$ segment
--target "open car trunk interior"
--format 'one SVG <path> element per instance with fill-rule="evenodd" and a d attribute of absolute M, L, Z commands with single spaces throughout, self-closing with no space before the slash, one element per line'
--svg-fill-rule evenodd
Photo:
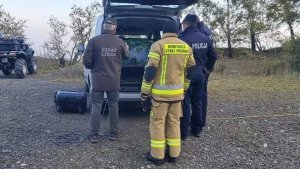
<path fill-rule="evenodd" d="M 155 17 L 148 17 L 144 16 L 138 17 L 132 17 L 123 16 L 119 17 L 113 17 L 118 21 L 118 26 L 117 35 L 121 38 L 128 44 L 129 48 L 129 59 L 123 61 L 122 73 L 121 78 L 121 91 L 134 92 L 140 91 L 140 89 L 143 78 L 145 64 L 147 63 L 147 56 L 152 43 L 160 39 L 161 37 L 161 31 L 165 21 L 169 20 L 172 18 L 164 17 L 159 18 Z"/>
<path fill-rule="evenodd" d="M 178 14 L 178 12 L 188 7 L 189 6 L 198 2 L 198 0 L 103 0 L 103 3 L 102 3 L 105 8 L 105 11 L 110 11 L 112 10 L 116 12 L 116 9 L 131 9 L 137 7 L 139 8 L 143 6 L 146 7 L 147 5 L 146 11 L 149 7 L 155 10 L 156 9 L 162 9 L 175 12 Z"/>

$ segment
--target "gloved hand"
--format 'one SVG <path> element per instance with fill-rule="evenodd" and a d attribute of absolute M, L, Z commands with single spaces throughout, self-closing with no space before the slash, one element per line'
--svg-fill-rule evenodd
<path fill-rule="evenodd" d="M 141 96 L 141 100 L 142 100 L 141 104 L 144 112 L 149 113 L 150 113 L 152 105 L 151 100 L 150 94 L 143 94 L 142 92 Z"/>
<path fill-rule="evenodd" d="M 150 96 L 149 92 L 148 94 L 142 93 L 141 96 L 141 100 L 143 101 L 148 100 L 146 99 L 150 97 Z"/>

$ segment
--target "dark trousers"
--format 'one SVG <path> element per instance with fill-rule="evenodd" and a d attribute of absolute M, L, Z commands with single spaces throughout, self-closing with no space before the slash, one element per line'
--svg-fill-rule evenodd
<path fill-rule="evenodd" d="M 203 102 L 207 97 L 206 91 L 207 89 L 206 84 L 207 86 L 207 77 L 203 69 L 197 69 L 194 73 L 194 75 L 189 88 L 186 93 L 185 96 L 183 103 L 183 116 L 181 119 L 181 137 L 187 137 L 189 134 L 189 130 L 191 127 L 191 132 L 195 134 L 197 134 L 201 132 L 204 125 L 205 125 L 206 111 L 204 111 L 206 106 L 207 106 L 207 102 Z"/>
<path fill-rule="evenodd" d="M 202 97 L 202 110 L 203 116 L 201 117 L 203 117 L 202 122 L 202 126 L 203 128 L 206 124 L 207 111 L 208 103 L 208 93 L 207 95 L 208 91 L 207 93 L 208 81 L 209 75 L 207 74 L 205 74 L 204 83 L 204 88 L 202 94 L 203 94 Z"/>
<path fill-rule="evenodd" d="M 92 103 L 91 122 L 91 134 L 98 134 L 100 126 L 100 123 L 102 115 L 101 116 L 102 109 L 102 105 L 104 101 L 104 91 L 102 91 L 92 90 L 91 97 Z M 118 128 L 119 116 L 119 110 L 118 106 L 119 96 L 119 91 L 114 91 L 110 92 L 106 92 L 108 101 L 109 113 L 108 119 L 109 123 L 109 132 L 117 132 Z"/>

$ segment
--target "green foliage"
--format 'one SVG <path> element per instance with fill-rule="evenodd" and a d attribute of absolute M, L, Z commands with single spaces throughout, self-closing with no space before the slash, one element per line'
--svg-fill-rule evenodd
<path fill-rule="evenodd" d="M 50 72 L 54 70 L 58 70 L 59 68 L 58 61 L 57 59 L 49 58 L 42 57 L 38 56 L 40 57 L 36 57 L 37 64 L 39 65 L 39 74 L 45 74 Z"/>
<path fill-rule="evenodd" d="M 249 31 L 250 38 L 251 44 L 251 50 L 255 50 L 257 46 L 259 50 L 263 50 L 262 49 L 259 39 L 259 35 L 263 33 L 264 33 L 270 29 L 270 26 L 266 18 L 266 11 L 268 4 L 267 5 L 267 0 L 232 0 L 233 4 L 239 9 L 240 13 L 245 24 L 241 26 L 244 29 L 248 29 Z"/>
<path fill-rule="evenodd" d="M 249 59 L 252 55 L 252 51 L 250 49 L 246 48 L 236 48 L 234 51 L 234 56 L 239 59 Z"/>
<path fill-rule="evenodd" d="M 297 40 L 291 40 L 285 43 L 284 46 L 284 52 L 286 56 L 287 57 L 285 57 L 289 65 L 291 70 L 298 72 L 300 72 L 300 39 L 295 39 Z"/>
<path fill-rule="evenodd" d="M 277 27 L 283 23 L 287 24 L 289 27 L 291 35 L 291 39 L 295 39 L 295 37 L 293 25 L 295 22 L 299 22 L 300 14 L 300 9 L 299 11 L 300 5 L 300 4 L 298 1 L 292 0 L 271 0 L 269 5 L 267 9 L 267 18 L 273 22 L 273 24 L 277 25 Z"/>
<path fill-rule="evenodd" d="M 130 39 L 125 39 L 126 43 L 130 46 L 129 50 L 129 54 L 130 58 L 124 61 L 123 62 L 124 65 L 137 66 L 143 66 L 146 64 L 147 60 L 148 50 L 153 42 L 150 40 L 145 39 L 129 38 Z"/>
<path fill-rule="evenodd" d="M 270 61 L 265 64 L 262 70 L 262 74 L 265 76 L 275 75 L 278 74 L 282 73 L 286 71 L 286 65 L 284 61 L 280 60 L 273 60 L 275 61 Z"/>
<path fill-rule="evenodd" d="M 2 9 L 2 5 L 0 5 L 0 32 L 2 32 L 8 37 L 15 37 L 26 38 L 25 33 L 25 25 L 27 21 L 28 20 L 24 20 L 18 19 L 14 17 L 9 13 L 5 11 Z"/>
<path fill-rule="evenodd" d="M 250 58 L 252 55 L 252 51 L 248 48 L 235 48 L 231 49 L 233 50 L 233 57 L 231 58 L 235 58 L 241 60 Z M 228 49 L 226 48 L 218 48 L 217 51 L 218 55 L 224 58 L 224 56 L 228 56 L 226 54 L 228 53 Z"/>
<path fill-rule="evenodd" d="M 68 34 L 68 32 L 66 30 L 67 26 L 63 21 L 59 21 L 56 17 L 52 16 L 51 16 L 48 23 L 49 23 L 51 30 L 49 34 L 50 37 L 49 37 L 48 41 L 44 43 L 43 47 L 45 52 L 44 55 L 46 55 L 46 57 L 55 58 L 64 59 L 64 57 L 67 52 L 66 47 L 67 49 L 67 45 L 63 43 L 65 42 L 63 40 Z"/>
<path fill-rule="evenodd" d="M 84 8 L 74 5 L 71 9 L 71 13 L 69 14 L 72 24 L 71 22 L 70 28 L 71 28 L 73 32 L 73 36 L 71 37 L 72 41 L 76 44 L 79 43 L 85 44 L 88 40 L 92 31 L 93 25 L 93 21 L 94 23 L 95 19 L 101 11 L 101 4 L 97 2 L 93 2 L 88 6 Z"/>
<path fill-rule="evenodd" d="M 81 60 L 80 55 L 78 55 L 75 51 L 75 50 L 79 45 L 84 44 L 89 40 L 93 30 L 93 24 L 96 18 L 102 10 L 101 5 L 99 2 L 93 2 L 88 6 L 84 8 L 74 5 L 71 9 L 71 13 L 69 14 L 71 21 L 70 27 L 72 31 L 71 42 L 72 40 L 73 45 L 73 49 L 70 53 L 71 57 L 70 66 L 72 63 L 72 65 L 80 61 Z"/>

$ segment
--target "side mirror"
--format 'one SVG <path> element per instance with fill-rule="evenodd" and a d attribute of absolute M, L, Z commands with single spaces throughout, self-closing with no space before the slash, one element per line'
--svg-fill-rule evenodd
<path fill-rule="evenodd" d="M 85 50 L 85 48 L 84 44 L 79 44 L 78 49 L 77 50 L 78 54 L 83 54 Z"/>

